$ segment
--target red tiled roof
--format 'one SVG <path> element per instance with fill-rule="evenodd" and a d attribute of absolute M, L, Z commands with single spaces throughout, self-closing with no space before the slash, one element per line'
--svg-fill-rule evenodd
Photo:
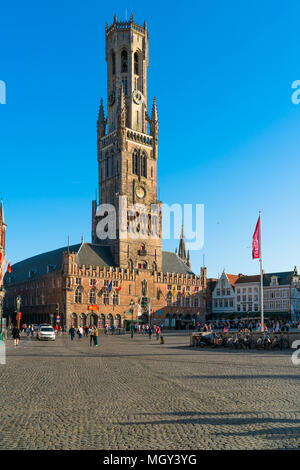
<path fill-rule="evenodd" d="M 241 275 L 235 283 L 236 284 L 248 283 L 255 282 L 259 282 L 260 280 L 260 275 L 253 275 L 249 276 L 245 275 Z"/>
<path fill-rule="evenodd" d="M 235 275 L 229 274 L 226 273 L 226 275 L 230 284 L 233 286 L 234 286 L 235 282 L 239 279 L 239 275 Z"/>

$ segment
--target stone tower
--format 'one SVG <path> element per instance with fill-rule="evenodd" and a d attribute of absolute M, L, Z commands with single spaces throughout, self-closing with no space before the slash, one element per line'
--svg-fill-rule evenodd
<path fill-rule="evenodd" d="M 147 111 L 148 34 L 146 22 L 141 26 L 135 23 L 132 15 L 129 21 L 119 23 L 115 14 L 113 25 L 106 25 L 107 97 L 107 118 L 101 98 L 97 124 L 97 143 L 99 194 L 99 205 L 109 203 L 115 207 L 117 216 L 116 225 L 116 239 L 98 239 L 96 231 L 97 223 L 102 219 L 96 216 L 97 201 L 93 201 L 92 210 L 92 242 L 110 246 L 115 265 L 123 268 L 161 270 L 162 266 L 161 221 L 161 207 L 157 197 L 158 121 L 157 107 L 154 99 L 150 116 Z M 138 238 L 120 236 L 121 228 L 119 222 L 120 196 L 127 196 L 127 207 L 137 206 L 135 212 L 127 213 L 127 226 L 136 223 Z M 153 221 L 156 215 L 157 231 L 158 237 L 148 237 L 153 227 Z M 155 214 L 152 206 L 157 205 Z"/>

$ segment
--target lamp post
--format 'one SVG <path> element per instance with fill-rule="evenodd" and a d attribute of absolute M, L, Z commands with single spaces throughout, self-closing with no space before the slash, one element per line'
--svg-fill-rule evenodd
<path fill-rule="evenodd" d="M 133 299 L 131 299 L 130 303 L 131 317 L 132 315 L 131 322 L 131 338 L 133 338 L 133 318 L 134 304 Z"/>

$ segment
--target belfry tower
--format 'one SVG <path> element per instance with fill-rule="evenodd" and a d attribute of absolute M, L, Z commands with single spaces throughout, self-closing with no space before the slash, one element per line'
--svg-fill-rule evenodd
<path fill-rule="evenodd" d="M 157 199 L 158 120 L 157 106 L 154 98 L 150 116 L 147 110 L 148 32 L 146 22 L 142 26 L 135 23 L 132 15 L 129 21 L 119 23 L 115 14 L 113 25 L 106 25 L 107 97 L 107 117 L 102 99 L 101 99 L 97 124 L 97 143 L 99 194 L 99 201 L 93 201 L 92 210 L 92 242 L 109 246 L 116 266 L 123 268 L 161 270 L 162 264 L 161 221 L 160 203 Z M 98 239 L 97 225 L 101 218 L 96 216 L 98 202 L 101 205 L 106 203 L 114 206 L 117 214 L 115 239 L 105 238 Z M 127 230 L 129 235 L 131 225 L 136 222 L 136 229 L 139 234 L 138 238 L 120 236 L 121 228 L 119 224 L 120 196 L 126 196 L 128 208 L 136 207 L 134 212 L 127 212 Z M 150 236 L 154 220 L 156 224 L 158 237 L 154 238 Z M 155 214 L 152 206 L 157 205 Z"/>

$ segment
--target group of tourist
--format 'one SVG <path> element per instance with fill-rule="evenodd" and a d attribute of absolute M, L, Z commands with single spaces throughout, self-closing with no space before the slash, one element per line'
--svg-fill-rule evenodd
<path fill-rule="evenodd" d="M 72 342 L 77 334 L 78 335 L 78 339 L 81 340 L 83 336 L 83 335 L 91 337 L 90 338 L 90 346 L 95 345 L 93 346 L 98 346 L 98 334 L 99 336 L 98 328 L 94 325 L 89 326 L 91 327 L 83 326 L 79 326 L 77 329 L 73 326 L 70 327 L 69 332 L 71 340 Z"/>
<path fill-rule="evenodd" d="M 236 319 L 234 320 L 219 320 L 208 322 L 204 324 L 198 323 L 198 331 L 208 332 L 219 331 L 227 332 L 232 330 L 243 331 L 246 329 L 251 332 L 251 331 L 266 332 L 287 332 L 293 329 L 300 330 L 300 320 L 295 321 L 289 320 L 284 320 L 266 319 L 264 323 L 264 327 L 262 331 L 262 326 L 260 321 L 255 319 L 243 320 Z"/>

